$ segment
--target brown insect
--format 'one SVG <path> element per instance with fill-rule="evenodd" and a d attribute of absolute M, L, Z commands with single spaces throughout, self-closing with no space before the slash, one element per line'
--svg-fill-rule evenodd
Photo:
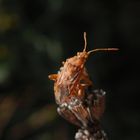
<path fill-rule="evenodd" d="M 90 80 L 87 72 L 85 67 L 85 63 L 87 60 L 89 55 L 94 52 L 101 51 L 115 51 L 119 49 L 115 48 L 100 48 L 92 50 L 87 52 L 86 50 L 87 44 L 86 38 L 86 34 L 84 31 L 84 36 L 85 44 L 84 48 L 82 52 L 78 52 L 76 56 L 69 58 L 64 62 L 63 61 L 63 66 L 61 67 L 59 72 L 57 74 L 53 74 L 49 75 L 49 79 L 55 81 L 54 86 L 54 90 L 56 102 L 57 104 L 61 104 L 65 102 L 70 102 L 68 101 L 72 99 L 71 98 L 83 99 L 84 95 L 85 88 L 86 88 L 91 85 L 92 85 L 92 81 Z"/>
<path fill-rule="evenodd" d="M 94 124 L 96 129 L 94 131 L 100 130 L 99 129 L 99 124 L 98 122 L 104 111 L 105 93 L 103 90 L 89 90 L 89 87 L 93 87 L 93 83 L 90 79 L 85 67 L 85 64 L 90 54 L 97 51 L 115 51 L 119 49 L 115 48 L 100 48 L 92 50 L 87 52 L 86 49 L 87 47 L 86 34 L 84 31 L 84 39 L 85 43 L 84 48 L 82 52 L 78 52 L 77 55 L 67 59 L 63 64 L 58 73 L 49 75 L 49 79 L 54 81 L 54 91 L 56 102 L 59 106 L 58 109 L 58 113 L 67 120 L 74 124 L 86 129 L 89 127 L 89 124 Z"/>

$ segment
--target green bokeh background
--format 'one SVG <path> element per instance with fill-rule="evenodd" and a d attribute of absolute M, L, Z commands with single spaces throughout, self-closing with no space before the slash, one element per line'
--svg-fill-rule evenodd
<path fill-rule="evenodd" d="M 140 140 L 140 133 L 139 95 L 140 91 L 139 86 L 140 81 L 139 76 L 140 68 L 139 68 L 140 34 L 140 19 L 139 15 L 140 11 L 140 1 L 125 1 L 117 0 L 113 1 L 79 0 L 0 0 L 0 140 L 73 140 L 77 128 L 60 117 L 56 112 L 57 105 L 56 107 L 53 91 L 53 82 L 48 80 L 48 75 L 52 73 L 56 73 L 61 65 L 62 61 L 82 50 L 84 45 L 83 36 L 83 32 L 87 31 L 88 47 L 88 51 L 95 48 L 116 47 L 121 50 L 117 52 L 99 52 L 89 57 L 86 66 L 90 75 L 93 80 L 95 88 L 103 88 L 107 93 L 106 110 L 102 122 L 103 128 L 107 133 L 110 140 Z"/>

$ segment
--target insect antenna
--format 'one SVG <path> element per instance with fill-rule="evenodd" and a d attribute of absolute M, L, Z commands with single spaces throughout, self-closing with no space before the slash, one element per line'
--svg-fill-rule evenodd
<path fill-rule="evenodd" d="M 118 51 L 120 49 L 116 48 L 96 48 L 98 49 L 94 49 L 88 52 L 88 54 L 93 53 L 91 52 L 104 51 Z"/>
<path fill-rule="evenodd" d="M 102 51 L 116 51 L 120 49 L 117 48 L 96 48 L 98 49 L 94 49 L 92 50 L 87 52 L 88 55 L 93 52 Z M 86 52 L 87 46 L 86 32 L 84 32 L 84 43 L 85 41 L 83 52 Z"/>
<path fill-rule="evenodd" d="M 87 45 L 86 32 L 84 32 L 84 43 L 85 41 L 83 52 L 86 52 Z"/>

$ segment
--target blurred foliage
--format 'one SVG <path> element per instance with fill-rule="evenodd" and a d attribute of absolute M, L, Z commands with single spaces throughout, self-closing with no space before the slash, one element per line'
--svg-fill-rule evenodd
<path fill-rule="evenodd" d="M 104 52 L 95 54 L 89 58 L 86 66 L 94 82 L 95 88 L 102 88 L 107 91 L 107 106 L 105 114 L 102 121 L 104 129 L 108 134 L 110 140 L 139 140 L 140 136 L 139 132 L 140 128 L 140 124 L 139 120 L 140 116 L 139 111 L 139 70 L 139 55 L 138 55 L 140 44 L 139 34 L 140 30 L 139 26 L 140 24 L 139 12 L 140 2 L 136 1 L 122 1 L 118 0 L 114 1 L 76 0 L 5 0 L 0 0 L 0 140 L 57 140 L 58 138 L 62 140 L 72 140 L 77 129 L 57 115 L 56 111 L 56 107 L 53 91 L 53 83 L 47 79 L 50 73 L 56 73 L 60 66 L 62 61 L 71 56 L 75 55 L 77 51 L 82 50 L 84 45 L 83 38 L 83 32 L 86 31 L 88 36 L 88 50 L 101 47 L 116 47 L 120 48 L 120 51 L 116 53 L 108 53 Z"/>

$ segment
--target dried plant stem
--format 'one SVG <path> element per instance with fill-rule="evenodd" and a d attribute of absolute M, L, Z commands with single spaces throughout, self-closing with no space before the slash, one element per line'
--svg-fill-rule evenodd
<path fill-rule="evenodd" d="M 104 107 L 105 93 L 103 90 L 90 90 L 86 92 L 85 93 L 85 97 L 83 100 L 75 98 L 72 98 L 69 102 L 61 104 L 58 108 L 58 113 L 64 118 L 74 124 L 80 127 L 80 128 L 76 134 L 75 135 L 75 140 L 107 140 L 107 137 L 105 133 L 101 128 L 100 123 L 100 115 L 101 117 L 104 111 Z"/>

